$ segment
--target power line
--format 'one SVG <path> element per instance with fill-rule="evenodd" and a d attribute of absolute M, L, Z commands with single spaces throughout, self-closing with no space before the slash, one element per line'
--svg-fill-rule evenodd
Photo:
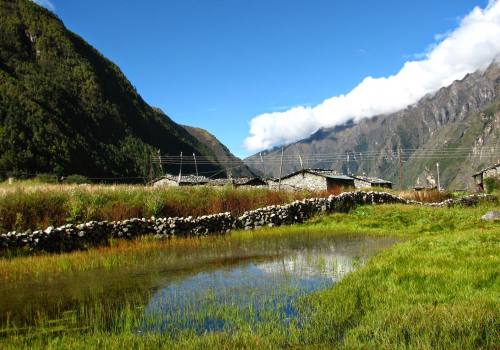
<path fill-rule="evenodd" d="M 356 161 L 382 157 L 397 158 L 399 153 L 404 158 L 418 158 L 455 157 L 474 157 L 472 158 L 495 157 L 500 156 L 500 147 L 494 147 L 482 148 L 482 153 L 478 154 L 472 148 L 465 148 L 459 147 L 443 149 L 441 148 L 425 149 L 413 149 L 409 148 L 396 151 L 379 151 L 349 152 L 348 154 L 353 156 Z M 184 157 L 183 162 L 186 164 L 194 164 L 197 160 L 197 164 L 212 164 L 222 162 L 229 164 L 241 164 L 242 160 L 229 157 L 220 157 L 216 160 L 206 156 L 197 156 L 195 161 L 195 158 Z M 273 163 L 273 162 L 280 163 L 282 158 L 284 162 L 295 162 L 297 158 L 293 155 L 273 156 L 259 154 L 259 157 L 249 158 L 245 159 L 245 163 L 262 163 L 262 161 Z M 332 153 L 316 153 L 300 157 L 308 161 L 326 161 L 345 160 L 346 153 L 330 152 Z M 153 158 L 155 162 L 164 164 L 167 163 L 176 164 L 180 163 L 180 156 L 162 156 Z"/>
<path fill-rule="evenodd" d="M 492 153 L 475 154 L 467 153 L 446 153 L 442 154 L 438 153 L 428 153 L 410 154 L 402 152 L 399 153 L 401 157 L 406 160 L 413 159 L 438 159 L 442 158 L 457 159 L 471 158 L 475 159 L 500 158 L 500 151 Z M 165 160 L 152 160 L 157 164 L 167 164 L 178 165 L 182 164 L 191 165 L 216 165 L 219 163 L 199 160 L 196 161 L 187 159 L 179 160 L 181 159 L 173 159 Z M 383 153 L 368 155 L 359 154 L 356 156 L 356 160 L 347 160 L 350 162 L 354 162 L 384 159 L 394 160 L 398 158 L 398 153 L 394 152 L 395 153 Z M 303 161 L 314 163 L 332 161 L 346 161 L 345 156 L 316 157 L 310 156 L 302 157 Z M 297 157 L 290 158 L 283 157 L 283 163 L 297 163 Z M 280 164 L 282 159 L 264 159 L 264 163 L 271 163 Z M 245 160 L 244 164 L 262 164 L 262 160 Z M 225 165 L 241 165 L 241 161 L 227 161 L 222 163 Z"/>

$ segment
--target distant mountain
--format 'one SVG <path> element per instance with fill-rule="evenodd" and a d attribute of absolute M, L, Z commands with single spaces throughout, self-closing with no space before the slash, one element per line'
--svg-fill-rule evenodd
<path fill-rule="evenodd" d="M 28 0 L 0 0 L 0 176 L 10 173 L 22 175 L 44 172 L 63 175 L 80 174 L 92 177 L 140 177 L 149 175 L 149 157 L 159 149 L 163 153 L 178 154 L 182 151 L 187 154 L 196 153 L 214 161 L 200 166 L 201 170 L 217 172 L 222 169 L 212 151 L 182 127 L 163 114 L 153 109 L 144 101 L 119 68 L 77 35 L 66 29 L 63 23 L 52 13 Z M 194 166 L 188 164 L 184 167 L 183 172 L 194 172 Z M 177 171 L 178 165 L 167 165 L 165 170 Z"/>
<path fill-rule="evenodd" d="M 284 147 L 284 175 L 300 168 L 299 155 L 303 158 L 303 167 L 317 167 L 334 169 L 342 173 L 363 173 L 391 180 L 399 187 L 399 171 L 398 150 L 403 150 L 400 154 L 404 187 L 412 186 L 418 182 L 423 183 L 436 181 L 436 162 L 440 163 L 440 179 L 442 185 L 456 188 L 473 187 L 471 174 L 477 170 L 493 162 L 497 162 L 500 157 L 500 67 L 498 63 L 493 63 L 484 71 L 480 71 L 470 74 L 433 94 L 425 97 L 416 104 L 396 113 L 383 115 L 333 128 L 322 129 L 305 139 Z M 277 148 L 262 153 L 268 175 L 279 176 L 281 148 Z M 261 169 L 260 155 L 257 154 L 245 159 L 246 164 L 257 169 Z"/>
<path fill-rule="evenodd" d="M 227 176 L 226 172 L 230 172 L 233 177 L 252 177 L 256 175 L 247 167 L 243 161 L 232 154 L 228 148 L 224 145 L 213 135 L 204 129 L 190 126 L 183 126 L 189 133 L 214 153 L 217 161 L 226 171 L 220 175 Z"/>

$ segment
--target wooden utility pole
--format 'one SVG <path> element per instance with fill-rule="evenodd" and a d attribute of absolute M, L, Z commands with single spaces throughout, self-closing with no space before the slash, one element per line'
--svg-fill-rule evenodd
<path fill-rule="evenodd" d="M 233 188 L 235 187 L 235 183 L 232 177 L 232 173 L 230 169 L 231 168 L 225 168 L 226 172 L 226 176 L 232 187 Z"/>
<path fill-rule="evenodd" d="M 399 145 L 398 150 L 398 154 L 399 172 L 399 177 L 400 187 L 400 191 L 403 191 L 403 168 L 401 154 L 401 149 Z"/>
<path fill-rule="evenodd" d="M 438 191 L 441 191 L 440 180 L 439 164 L 440 163 L 436 163 L 437 173 L 437 187 Z"/>
<path fill-rule="evenodd" d="M 152 184 L 153 178 L 153 174 L 152 161 L 152 157 L 150 154 L 149 159 L 149 183 Z"/>
<path fill-rule="evenodd" d="M 195 153 L 193 153 L 193 155 L 195 166 L 196 176 L 198 176 L 198 173 L 197 162 Z"/>
<path fill-rule="evenodd" d="M 266 177 L 266 171 L 265 164 L 263 159 L 262 154 L 260 151 L 259 154 L 262 165 L 264 178 Z"/>
<path fill-rule="evenodd" d="M 280 166 L 280 174 L 278 186 L 278 190 L 282 189 L 281 188 L 281 182 L 283 167 L 283 160 L 284 152 L 284 148 L 282 147 L 281 157 Z"/>
<path fill-rule="evenodd" d="M 180 185 L 182 174 L 182 168 L 183 158 L 183 154 L 181 150 L 180 157 L 180 164 L 179 173 L 178 182 Z"/>
<path fill-rule="evenodd" d="M 158 149 L 158 159 L 160 170 L 162 175 L 164 175 L 163 166 L 162 167 L 161 151 L 162 150 Z"/>
<path fill-rule="evenodd" d="M 347 164 L 347 175 L 351 174 L 350 173 L 350 165 L 349 167 L 350 158 L 348 152 L 346 156 Z"/>
<path fill-rule="evenodd" d="M 299 154 L 299 158 L 301 170 L 304 170 L 303 163 L 303 162 L 300 152 Z"/>
<path fill-rule="evenodd" d="M 301 156 L 300 150 L 297 145 L 296 143 L 295 146 L 298 154 L 300 165 L 300 167 L 303 172 L 303 169 L 304 171 L 303 160 Z"/>

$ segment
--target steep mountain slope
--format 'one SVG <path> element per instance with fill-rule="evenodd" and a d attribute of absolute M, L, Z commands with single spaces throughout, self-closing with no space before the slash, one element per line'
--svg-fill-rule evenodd
<path fill-rule="evenodd" d="M 149 156 L 159 149 L 164 153 L 198 153 L 215 160 L 213 164 L 201 165 L 204 171 L 217 171 L 221 169 L 216 163 L 214 154 L 182 127 L 147 105 L 117 66 L 108 60 L 81 38 L 66 29 L 63 23 L 52 13 L 28 0 L 0 0 L 0 174 L 13 173 L 18 174 L 46 172 L 64 175 L 75 173 L 95 177 L 126 177 L 145 176 L 149 171 Z M 189 172 L 193 166 L 186 165 L 184 171 Z M 178 166 L 171 165 L 174 172 Z"/>
<path fill-rule="evenodd" d="M 225 146 L 213 135 L 204 129 L 190 126 L 183 126 L 188 132 L 208 148 L 215 154 L 216 159 L 219 164 L 230 172 L 231 172 L 232 176 L 239 177 L 250 177 L 254 176 L 251 170 L 247 167 L 243 161 L 232 154 L 229 149 Z"/>
<path fill-rule="evenodd" d="M 391 180 L 399 186 L 399 158 L 401 161 L 404 187 L 414 185 L 418 180 L 423 181 L 431 175 L 436 178 L 436 163 L 440 162 L 441 184 L 455 188 L 472 187 L 472 172 L 492 162 L 496 162 L 500 145 L 500 67 L 498 63 L 492 63 L 487 70 L 473 73 L 430 96 L 426 96 L 414 105 L 396 113 L 383 115 L 338 127 L 320 130 L 308 138 L 284 147 L 284 174 L 300 168 L 299 153 L 304 161 L 304 167 L 318 167 L 331 168 L 343 173 L 365 173 Z M 274 176 L 279 176 L 279 160 L 281 153 L 281 147 L 263 153 L 267 171 Z M 258 154 L 244 160 L 249 165 L 260 169 L 260 158 Z"/>

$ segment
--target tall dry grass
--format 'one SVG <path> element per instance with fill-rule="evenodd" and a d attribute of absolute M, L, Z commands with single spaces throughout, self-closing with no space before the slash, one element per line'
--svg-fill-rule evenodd
<path fill-rule="evenodd" d="M 14 230 L 41 229 L 51 225 L 62 225 L 66 223 L 78 223 L 93 220 L 121 220 L 135 217 L 168 216 L 197 216 L 223 212 L 230 212 L 235 215 L 240 215 L 246 211 L 269 205 L 282 204 L 298 199 L 315 196 L 326 196 L 329 192 L 296 192 L 276 191 L 265 189 L 244 189 L 201 187 L 158 188 L 124 185 L 53 185 L 49 184 L 24 186 L 19 184 L 11 186 L 0 185 L 0 234 Z"/>
<path fill-rule="evenodd" d="M 451 198 L 454 196 L 450 192 L 444 191 L 439 191 L 436 189 L 423 189 L 425 190 L 415 191 L 416 190 L 399 192 L 398 195 L 403 198 L 409 200 L 414 200 L 419 202 L 430 203 L 442 202 L 443 201 Z"/>

